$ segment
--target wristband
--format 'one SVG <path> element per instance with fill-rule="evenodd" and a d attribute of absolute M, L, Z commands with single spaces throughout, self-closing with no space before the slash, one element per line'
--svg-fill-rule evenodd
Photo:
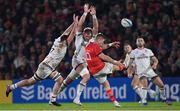
<path fill-rule="evenodd" d="M 114 43 L 109 43 L 108 45 L 110 48 L 113 44 Z"/>

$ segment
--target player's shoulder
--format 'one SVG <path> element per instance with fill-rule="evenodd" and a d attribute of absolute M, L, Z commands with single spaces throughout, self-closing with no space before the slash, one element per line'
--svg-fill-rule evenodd
<path fill-rule="evenodd" d="M 144 48 L 144 50 L 148 52 L 152 52 L 152 50 L 148 48 Z"/>
<path fill-rule="evenodd" d="M 137 48 L 133 50 L 132 49 L 131 53 L 135 53 L 140 50 Z"/>
<path fill-rule="evenodd" d="M 135 53 L 135 49 L 131 51 L 129 55 L 129 56 L 133 56 Z M 126 54 L 126 56 L 127 56 L 127 55 Z"/>

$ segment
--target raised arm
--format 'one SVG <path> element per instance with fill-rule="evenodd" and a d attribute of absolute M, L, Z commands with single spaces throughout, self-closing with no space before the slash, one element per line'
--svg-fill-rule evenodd
<path fill-rule="evenodd" d="M 61 36 L 64 35 L 69 35 L 74 25 L 74 21 L 63 33 Z"/>
<path fill-rule="evenodd" d="M 87 15 L 90 11 L 89 6 L 89 4 L 85 4 L 84 7 L 84 12 L 82 16 L 81 16 L 78 24 L 77 31 L 80 32 L 82 31 L 82 26 L 84 23 Z"/>
<path fill-rule="evenodd" d="M 111 47 L 119 48 L 120 46 L 120 42 L 116 41 L 108 44 L 102 44 L 101 46 L 103 50 L 107 49 Z"/>
<path fill-rule="evenodd" d="M 67 39 L 68 46 L 69 44 L 70 46 L 70 44 L 74 38 L 75 36 L 76 31 L 75 33 L 75 31 L 77 27 L 78 23 L 78 16 L 73 15 L 73 22 L 74 20 L 73 24 L 74 23 L 70 34 Z"/>
<path fill-rule="evenodd" d="M 96 35 L 98 32 L 98 24 L 99 26 L 98 21 L 96 15 L 96 8 L 93 6 L 91 6 L 90 9 L 90 14 L 92 15 L 93 25 L 93 35 Z"/>

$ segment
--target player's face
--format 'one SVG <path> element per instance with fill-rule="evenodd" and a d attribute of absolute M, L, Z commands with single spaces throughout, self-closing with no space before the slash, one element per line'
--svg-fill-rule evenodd
<path fill-rule="evenodd" d="M 136 42 L 136 45 L 139 47 L 144 47 L 145 43 L 143 38 L 138 38 Z"/>
<path fill-rule="evenodd" d="M 129 45 L 125 45 L 124 48 L 125 53 L 130 53 L 132 51 L 132 47 Z"/>
<path fill-rule="evenodd" d="M 92 32 L 88 31 L 87 32 L 83 32 L 83 36 L 86 41 L 90 40 L 92 37 Z"/>

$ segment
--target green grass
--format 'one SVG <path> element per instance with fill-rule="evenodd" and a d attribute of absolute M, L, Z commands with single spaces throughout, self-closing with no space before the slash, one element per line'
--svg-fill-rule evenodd
<path fill-rule="evenodd" d="M 166 110 L 173 111 L 171 110 L 180 111 L 180 102 L 174 102 L 173 105 L 169 106 L 164 103 L 160 102 L 149 102 L 149 105 L 147 106 L 142 106 L 141 104 L 134 102 L 122 102 L 121 105 L 122 107 L 117 108 L 112 105 L 114 104 L 110 103 L 83 103 L 83 105 L 82 106 L 78 106 L 72 103 L 63 103 L 61 107 L 57 107 L 51 106 L 47 104 L 43 103 L 27 104 L 0 104 L 0 110 L 27 110 L 25 111 L 30 110 L 62 110 L 60 111 L 69 110 L 88 110 L 107 110 L 122 110 L 120 111 L 129 110 L 157 110 L 164 111 Z"/>

